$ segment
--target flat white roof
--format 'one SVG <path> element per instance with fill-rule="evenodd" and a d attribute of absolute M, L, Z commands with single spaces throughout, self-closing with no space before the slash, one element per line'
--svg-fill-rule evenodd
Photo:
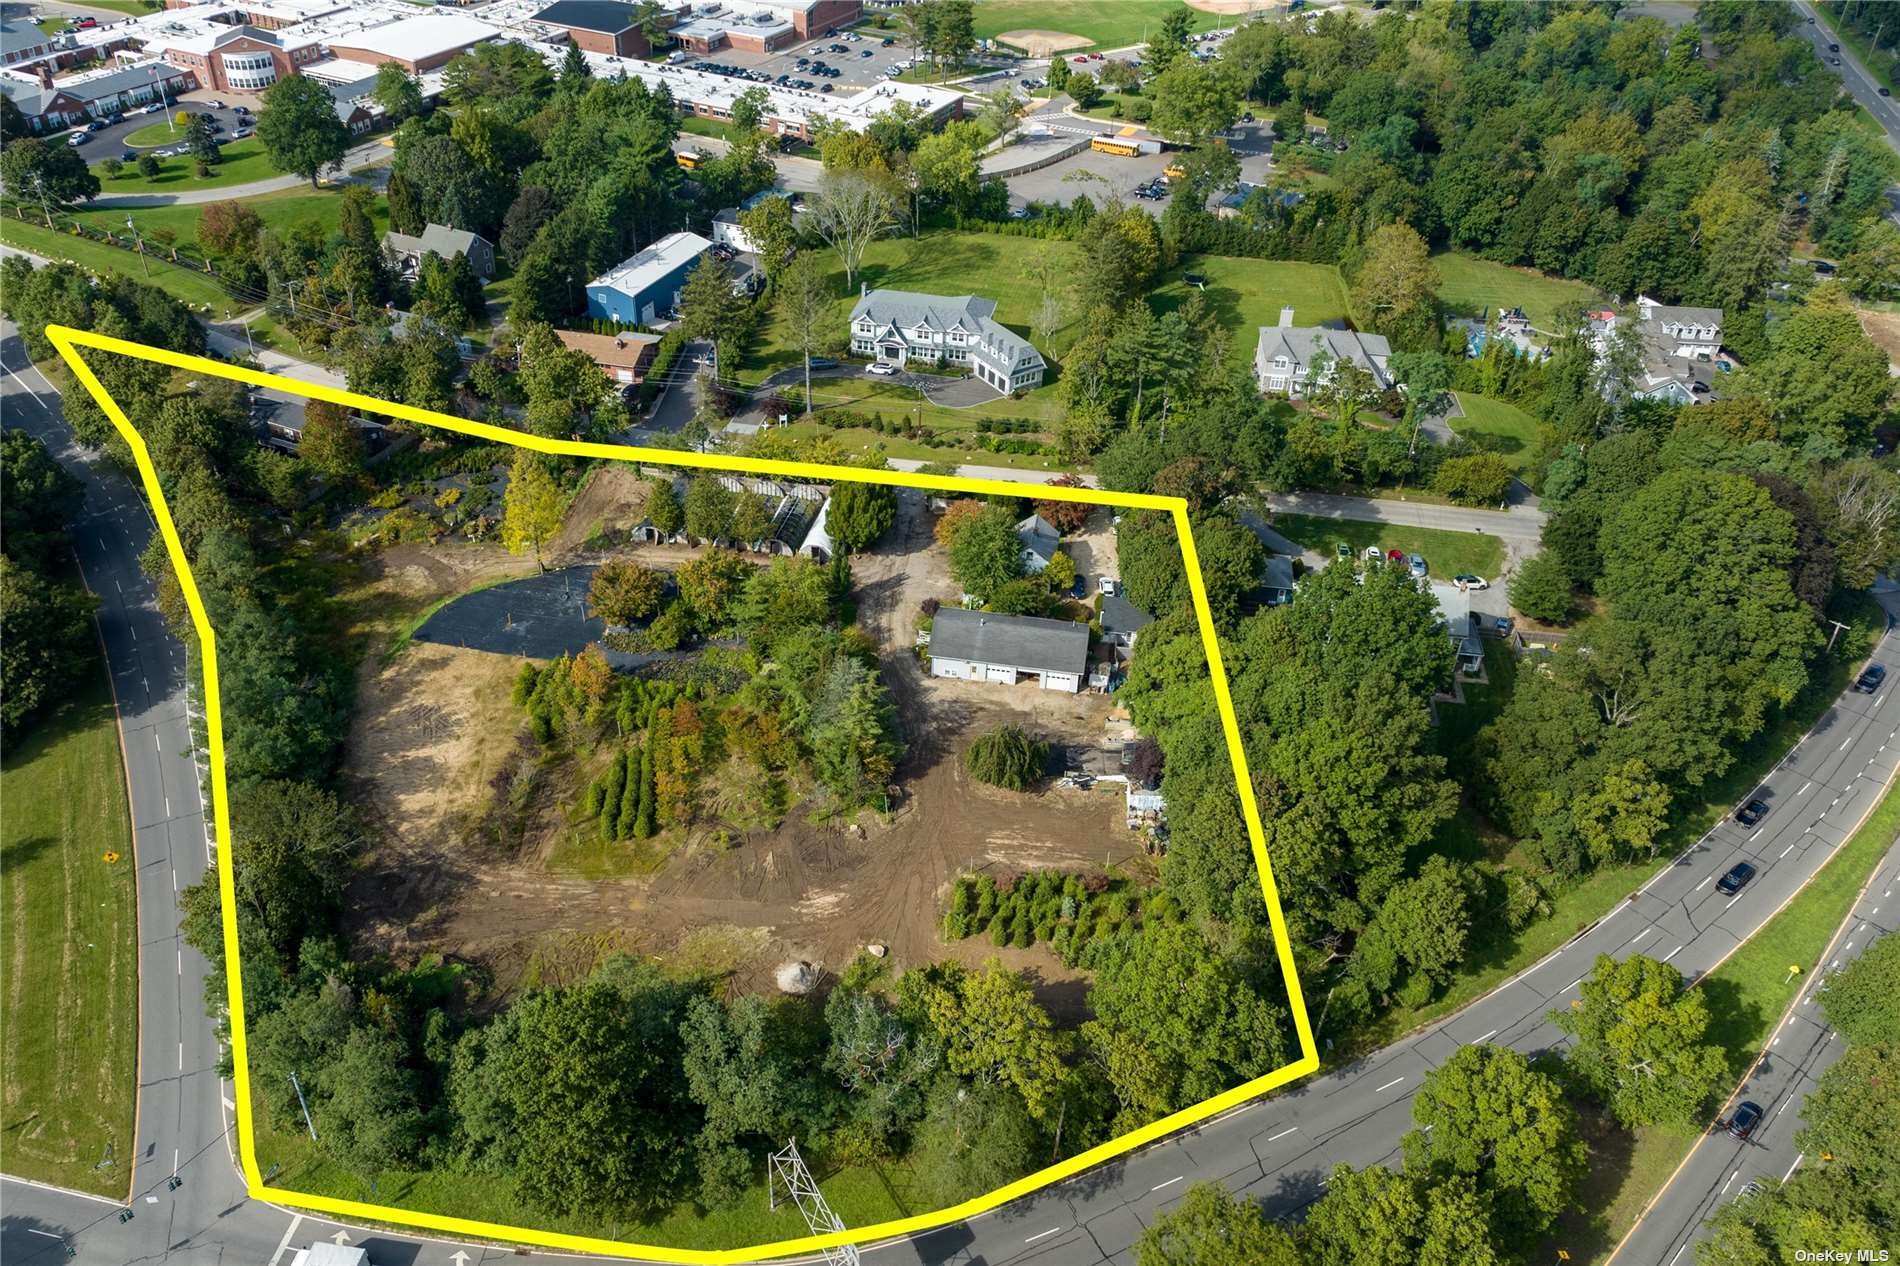
<path fill-rule="evenodd" d="M 331 45 L 363 50 L 402 60 L 414 60 L 442 53 L 498 37 L 501 33 L 499 28 L 478 20 L 437 10 L 372 27 L 353 33 L 335 35 L 328 41 Z"/>
<path fill-rule="evenodd" d="M 636 295 L 686 262 L 699 256 L 711 248 L 713 242 L 692 232 L 677 232 L 655 242 L 589 283 L 592 287 L 602 287 Z"/>

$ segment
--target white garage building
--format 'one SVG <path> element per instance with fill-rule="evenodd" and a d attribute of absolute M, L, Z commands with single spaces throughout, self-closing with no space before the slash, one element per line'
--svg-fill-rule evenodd
<path fill-rule="evenodd" d="M 1087 671 L 1089 627 L 1075 622 L 944 607 L 934 617 L 929 643 L 932 676 L 1012 685 L 1032 680 L 1044 689 L 1079 693 Z"/>

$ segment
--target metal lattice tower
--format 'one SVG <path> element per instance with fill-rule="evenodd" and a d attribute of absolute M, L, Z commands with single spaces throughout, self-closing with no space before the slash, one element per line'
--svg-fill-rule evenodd
<path fill-rule="evenodd" d="M 797 1149 L 793 1138 L 783 1150 L 770 1155 L 768 1159 L 768 1190 L 769 1208 L 775 1211 L 781 1202 L 795 1203 L 814 1236 L 845 1231 L 845 1224 L 830 1208 Z M 826 1266 L 860 1266 L 860 1257 L 856 1245 L 846 1244 L 822 1250 Z"/>

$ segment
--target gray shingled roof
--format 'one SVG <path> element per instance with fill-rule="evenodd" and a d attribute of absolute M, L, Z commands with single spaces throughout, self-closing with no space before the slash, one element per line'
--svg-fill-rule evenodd
<path fill-rule="evenodd" d="M 972 333 L 978 332 L 981 321 L 990 317 L 995 309 L 995 301 L 971 295 L 948 297 L 916 292 L 879 288 L 870 291 L 860 297 L 851 314 L 852 322 L 866 316 L 881 324 L 894 324 L 912 329 L 920 324 L 943 331 L 960 327 Z"/>
<path fill-rule="evenodd" d="M 1101 613 L 1101 622 L 1104 633 L 1135 633 L 1153 623 L 1154 617 L 1126 600 L 1118 594 L 1103 595 Z"/>
<path fill-rule="evenodd" d="M 1284 355 L 1297 365 L 1305 366 L 1311 362 L 1317 342 L 1335 362 L 1347 361 L 1369 370 L 1375 369 L 1372 357 L 1384 358 L 1390 355 L 1389 341 L 1383 336 L 1327 327 L 1267 326 L 1260 329 L 1256 363 L 1264 366 L 1277 356 Z"/>
<path fill-rule="evenodd" d="M 982 336 L 982 341 L 1001 355 L 985 357 L 992 364 L 1009 373 L 1045 362 L 1033 345 L 993 319 L 995 300 L 969 295 L 948 297 L 916 292 L 879 288 L 861 295 L 850 316 L 852 324 L 867 316 L 879 325 L 906 328 L 926 327 L 941 330 L 961 329 Z"/>
<path fill-rule="evenodd" d="M 945 607 L 936 612 L 931 630 L 930 653 L 934 657 L 1008 666 L 1023 670 L 1081 675 L 1086 671 L 1089 641 L 1088 626 L 1073 622 Z"/>
<path fill-rule="evenodd" d="M 447 261 L 459 252 L 473 259 L 475 242 L 486 240 L 473 233 L 430 222 L 419 237 L 390 231 L 385 234 L 385 241 L 393 248 L 400 252 L 434 253 Z"/>
<path fill-rule="evenodd" d="M 1033 514 L 1017 523 L 1016 532 L 1024 547 L 1031 550 L 1046 564 L 1060 546 L 1060 534 L 1039 514 Z"/>
<path fill-rule="evenodd" d="M 1262 580 L 1264 588 L 1291 591 L 1294 587 L 1294 577 L 1291 558 L 1279 555 L 1269 555 L 1265 561 Z"/>

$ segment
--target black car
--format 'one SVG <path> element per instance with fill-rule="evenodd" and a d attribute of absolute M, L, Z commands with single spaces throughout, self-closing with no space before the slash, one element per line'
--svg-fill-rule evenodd
<path fill-rule="evenodd" d="M 1716 891 L 1726 895 L 1735 895 L 1752 879 L 1756 872 L 1755 867 L 1745 862 L 1738 862 L 1716 881 Z"/>
<path fill-rule="evenodd" d="M 1748 1140 L 1763 1118 L 1763 1109 L 1757 1104 L 1751 1101 L 1745 1101 L 1738 1105 L 1724 1127 L 1729 1134 L 1736 1138 L 1744 1141 Z"/>
<path fill-rule="evenodd" d="M 1890 89 L 1886 86 L 1882 86 L 1877 89 L 1878 95 L 1885 97 L 1891 97 L 1892 94 Z"/>
<path fill-rule="evenodd" d="M 1854 684 L 1855 692 L 1873 694 L 1882 683 L 1886 674 L 1885 666 L 1878 664 L 1871 664 L 1858 676 Z"/>
<path fill-rule="evenodd" d="M 880 45 L 882 47 L 892 47 L 895 43 L 895 38 L 887 37 L 881 40 Z"/>
<path fill-rule="evenodd" d="M 1738 809 L 1735 814 L 1735 820 L 1744 827 L 1752 827 L 1761 821 L 1769 811 L 1769 806 L 1759 799 L 1751 799 Z"/>

